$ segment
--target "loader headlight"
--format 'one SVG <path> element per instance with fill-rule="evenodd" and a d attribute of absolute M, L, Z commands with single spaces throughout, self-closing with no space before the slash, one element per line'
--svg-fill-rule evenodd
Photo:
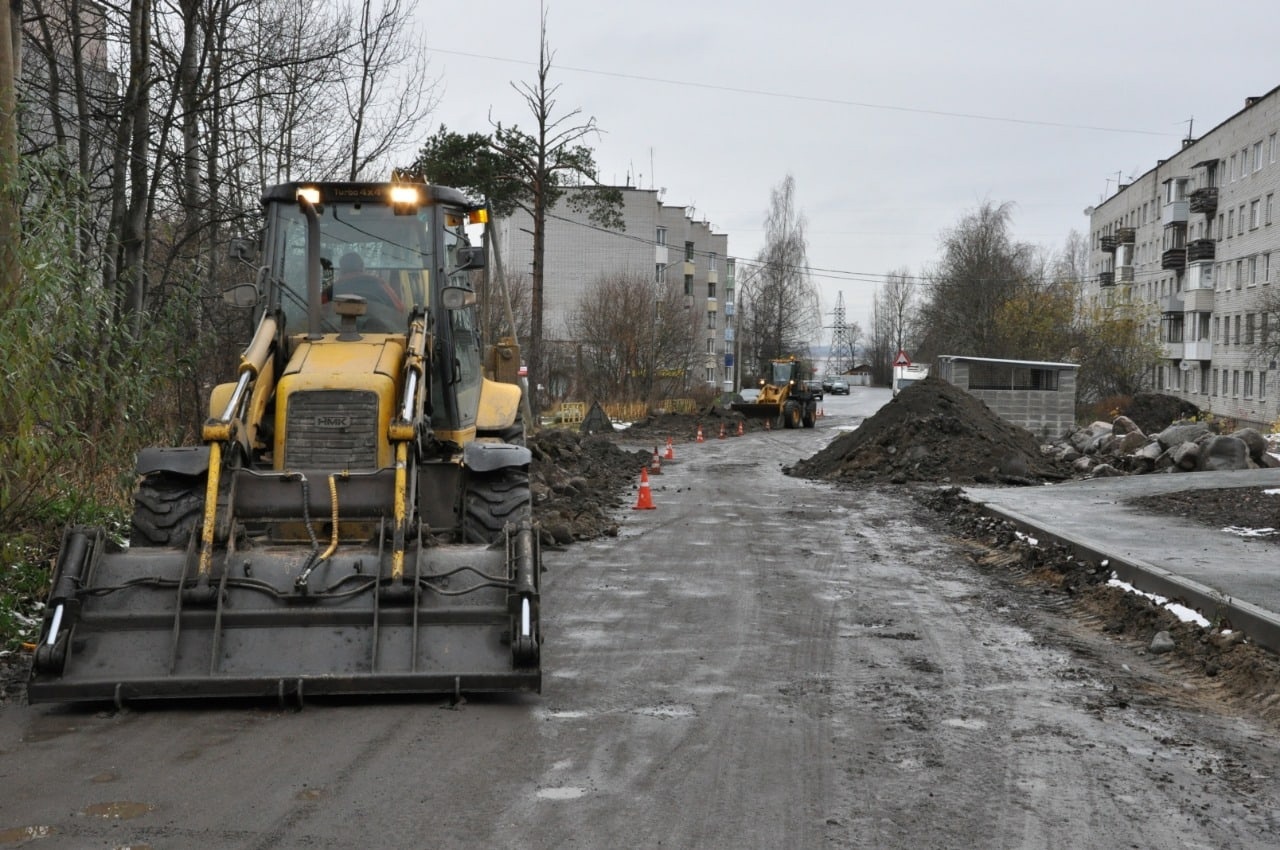
<path fill-rule="evenodd" d="M 318 206 L 321 201 L 321 195 L 319 189 L 314 187 L 302 187 L 297 190 L 297 198 L 305 200 L 313 206 Z"/>

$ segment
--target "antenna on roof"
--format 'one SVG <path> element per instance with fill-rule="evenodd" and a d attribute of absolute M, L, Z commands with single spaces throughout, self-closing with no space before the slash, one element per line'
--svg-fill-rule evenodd
<path fill-rule="evenodd" d="M 1193 139 L 1194 116 L 1192 116 L 1187 120 L 1188 128 L 1186 139 L 1189 141 Z"/>

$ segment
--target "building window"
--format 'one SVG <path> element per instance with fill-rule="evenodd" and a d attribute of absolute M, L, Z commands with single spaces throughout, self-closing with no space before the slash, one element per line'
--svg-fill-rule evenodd
<path fill-rule="evenodd" d="M 690 241 L 685 241 L 685 262 L 694 262 L 694 242 Z"/>
<path fill-rule="evenodd" d="M 656 284 L 664 284 L 666 279 L 666 272 L 667 264 L 658 263 L 660 264 L 655 264 L 655 275 L 654 279 Z"/>
<path fill-rule="evenodd" d="M 1245 315 L 1245 345 L 1253 345 L 1255 341 L 1255 324 L 1256 314 L 1250 313 Z"/>
<path fill-rule="evenodd" d="M 716 354 L 715 350 L 716 340 L 713 338 L 708 338 L 707 341 L 707 354 L 712 355 Z"/>
<path fill-rule="evenodd" d="M 1248 285 L 1251 287 L 1256 285 L 1257 281 L 1257 256 L 1251 256 L 1248 260 Z"/>
<path fill-rule="evenodd" d="M 1240 374 L 1239 370 L 1232 370 L 1231 377 L 1231 382 L 1232 390 L 1231 394 L 1232 398 L 1239 398 L 1240 392 Z"/>
<path fill-rule="evenodd" d="M 708 298 L 713 300 L 716 296 L 716 282 L 708 282 Z"/>
<path fill-rule="evenodd" d="M 1253 147 L 1253 169 L 1255 172 L 1260 170 L 1263 166 L 1263 141 L 1257 141 Z"/>
<path fill-rule="evenodd" d="M 1277 159 L 1277 133 L 1272 132 L 1269 138 L 1269 163 L 1275 163 Z"/>
<path fill-rule="evenodd" d="M 716 311 L 708 311 L 707 316 L 707 328 L 714 330 L 716 327 Z"/>
<path fill-rule="evenodd" d="M 716 253 L 713 252 L 708 254 L 708 269 L 713 272 L 718 270 L 717 262 L 719 261 Z"/>
<path fill-rule="evenodd" d="M 1244 275 L 1244 260 L 1236 260 L 1235 277 L 1235 289 L 1239 290 L 1243 287 Z"/>
<path fill-rule="evenodd" d="M 1243 397 L 1246 399 L 1251 399 L 1253 395 L 1253 373 L 1251 370 L 1247 370 L 1243 373 L 1244 377 L 1244 384 Z"/>
<path fill-rule="evenodd" d="M 1202 364 L 1200 372 L 1200 391 L 1202 395 L 1209 395 L 1209 390 L 1210 370 L 1208 366 Z"/>
<path fill-rule="evenodd" d="M 692 296 L 693 284 L 693 276 L 687 273 L 684 277 L 684 294 L 687 296 Z"/>
<path fill-rule="evenodd" d="M 1250 204 L 1250 229 L 1257 229 L 1261 224 L 1261 204 L 1260 200 L 1253 200 Z"/>
<path fill-rule="evenodd" d="M 1215 343 L 1219 343 L 1221 339 L 1220 330 L 1220 318 L 1215 316 L 1213 319 L 1213 330 L 1212 341 Z"/>
<path fill-rule="evenodd" d="M 1270 267 L 1271 253 L 1267 253 L 1263 255 L 1263 260 L 1262 281 L 1265 286 L 1270 283 Z"/>
<path fill-rule="evenodd" d="M 1271 193 L 1266 196 L 1265 207 L 1265 222 L 1268 226 L 1272 223 L 1273 217 L 1273 207 L 1274 193 Z"/>
<path fill-rule="evenodd" d="M 1237 158 L 1235 154 L 1232 154 L 1230 158 L 1229 171 L 1231 182 L 1235 182 L 1237 178 Z"/>
<path fill-rule="evenodd" d="M 1217 240 L 1221 241 L 1225 233 L 1224 222 L 1224 213 L 1219 213 L 1218 219 Z"/>
<path fill-rule="evenodd" d="M 712 367 L 707 367 L 705 371 L 705 379 L 707 383 L 715 383 L 715 369 Z"/>
<path fill-rule="evenodd" d="M 667 228 L 663 227 L 658 227 L 656 231 L 656 243 L 660 246 L 665 246 L 667 243 Z"/>
<path fill-rule="evenodd" d="M 1240 178 L 1242 179 L 1248 174 L 1248 148 L 1246 147 L 1240 151 Z"/>
<path fill-rule="evenodd" d="M 1212 380 L 1211 395 L 1215 397 L 1218 395 L 1218 372 L 1216 369 L 1211 371 Z"/>
<path fill-rule="evenodd" d="M 1239 208 L 1239 214 L 1237 228 L 1237 235 L 1243 235 L 1245 224 L 1245 220 L 1246 206 L 1242 203 Z"/>
<path fill-rule="evenodd" d="M 1268 373 L 1265 369 L 1258 372 L 1258 397 L 1261 401 L 1266 399 L 1266 390 Z"/>
<path fill-rule="evenodd" d="M 1235 229 L 1235 212 L 1233 208 L 1232 210 L 1228 211 L 1227 226 L 1226 230 L 1227 238 L 1231 238 L 1232 233 Z"/>

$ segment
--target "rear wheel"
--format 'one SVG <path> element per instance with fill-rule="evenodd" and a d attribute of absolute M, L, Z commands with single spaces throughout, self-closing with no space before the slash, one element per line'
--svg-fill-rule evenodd
<path fill-rule="evenodd" d="M 167 546 L 185 548 L 190 538 L 200 526 L 203 518 L 206 485 L 204 477 L 194 477 L 162 472 L 145 475 L 134 494 L 134 507 L 130 539 L 131 546 L 138 547 Z"/>
<path fill-rule="evenodd" d="M 527 468 L 510 467 L 489 472 L 470 474 L 465 495 L 463 529 L 465 542 L 489 544 L 500 539 L 506 522 L 517 523 L 532 516 L 531 495 Z"/>
<path fill-rule="evenodd" d="M 814 428 L 816 424 L 816 407 L 812 404 L 806 406 L 803 416 L 802 423 L 804 428 Z"/>

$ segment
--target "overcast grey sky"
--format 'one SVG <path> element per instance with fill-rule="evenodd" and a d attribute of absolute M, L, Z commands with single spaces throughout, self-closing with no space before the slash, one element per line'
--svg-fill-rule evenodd
<path fill-rule="evenodd" d="M 621 4 L 592 0 L 546 0 L 558 105 L 594 117 L 603 133 L 593 141 L 602 181 L 666 188 L 665 203 L 691 206 L 729 239 L 730 255 L 750 259 L 758 251 L 771 188 L 791 173 L 808 226 L 810 266 L 823 297 L 824 325 L 842 291 L 849 318 L 868 328 L 873 294 L 886 272 L 905 267 L 917 275 L 936 261 L 940 235 L 983 201 L 1012 202 L 1015 238 L 1059 250 L 1070 230 L 1088 231 L 1084 209 L 1115 190 L 1116 176 L 1139 175 L 1176 150 L 1191 118 L 1198 137 L 1280 82 L 1280 8 L 1274 0 L 1242 0 L 1226 5 L 1201 0 L 961 2 L 938 0 L 898 3 L 731 0 L 658 0 Z M 489 131 L 489 116 L 531 130 L 531 118 L 510 82 L 532 80 L 538 58 L 538 0 L 467 0 L 421 5 L 418 15 L 442 96 L 431 131 L 442 123 L 457 131 Z"/>

